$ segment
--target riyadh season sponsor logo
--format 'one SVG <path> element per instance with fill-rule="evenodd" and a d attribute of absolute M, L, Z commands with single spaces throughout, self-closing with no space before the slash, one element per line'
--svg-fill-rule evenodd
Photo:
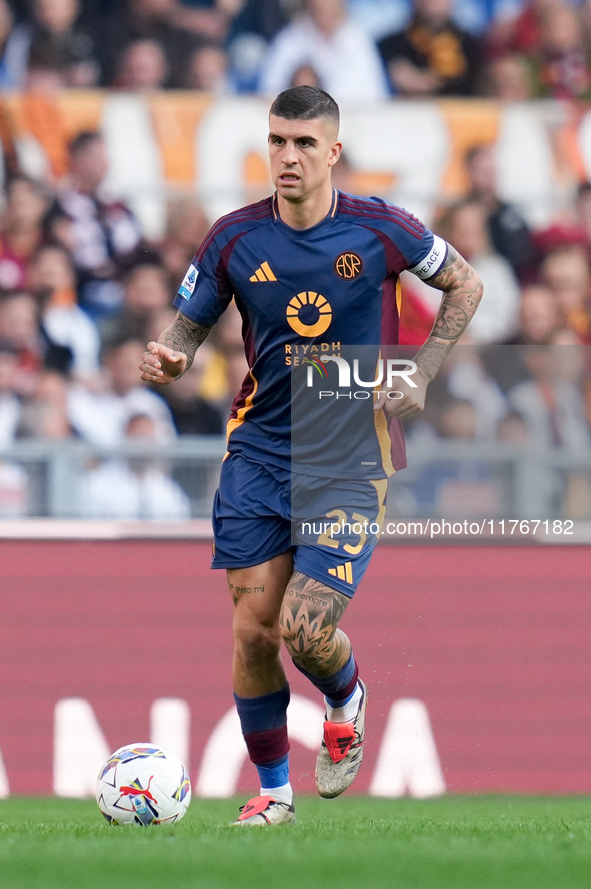
<path fill-rule="evenodd" d="M 418 369 L 416 363 L 409 359 L 378 359 L 375 380 L 361 380 L 358 359 L 354 359 L 352 369 L 349 362 L 340 356 L 324 355 L 316 358 L 305 358 L 302 363 L 307 365 L 306 371 L 307 375 L 306 388 L 315 388 L 316 374 L 320 376 L 322 385 L 328 383 L 329 376 L 326 364 L 333 361 L 338 367 L 338 391 L 325 388 L 318 391 L 318 400 L 343 399 L 367 400 L 372 398 L 375 390 L 384 386 L 387 391 L 387 399 L 398 400 L 404 397 L 404 393 L 395 389 L 395 381 L 401 378 L 412 388 L 417 388 L 417 384 L 412 380 L 412 376 Z M 351 379 L 359 389 L 352 388 Z"/>

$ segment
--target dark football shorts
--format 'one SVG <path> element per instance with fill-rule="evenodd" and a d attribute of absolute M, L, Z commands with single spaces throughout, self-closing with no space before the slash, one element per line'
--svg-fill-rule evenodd
<path fill-rule="evenodd" d="M 256 462 L 236 453 L 228 456 L 222 464 L 220 483 L 215 496 L 213 511 L 214 546 L 212 568 L 245 568 L 260 564 L 288 551 L 293 552 L 295 569 L 351 597 L 363 577 L 380 534 L 385 511 L 387 479 L 368 480 L 362 479 L 335 480 L 304 475 L 271 465 Z"/>

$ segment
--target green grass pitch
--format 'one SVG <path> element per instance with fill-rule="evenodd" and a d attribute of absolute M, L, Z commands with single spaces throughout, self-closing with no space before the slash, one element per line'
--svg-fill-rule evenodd
<path fill-rule="evenodd" d="M 236 813 L 238 802 L 194 800 L 184 821 L 167 828 L 113 827 L 104 822 L 93 801 L 15 798 L 0 802 L 0 886 L 5 889 L 181 889 L 200 887 L 207 889 L 333 889 L 381 889 L 569 889 L 588 889 L 591 885 L 591 798 L 447 797 L 437 800 L 378 800 L 351 796 L 332 801 L 307 798 L 297 799 L 298 825 L 285 827 L 241 829 L 226 826 Z"/>

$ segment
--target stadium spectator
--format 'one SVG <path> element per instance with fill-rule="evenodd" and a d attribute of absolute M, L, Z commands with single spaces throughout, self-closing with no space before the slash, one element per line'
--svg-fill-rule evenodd
<path fill-rule="evenodd" d="M 206 343 L 198 352 L 191 368 L 178 381 L 180 387 L 166 387 L 163 396 L 170 409 L 178 435 L 221 435 L 224 431 L 224 425 L 221 412 L 217 407 L 199 394 L 199 388 L 203 375 L 204 370 L 213 354 L 213 347 Z"/>
<path fill-rule="evenodd" d="M 231 78 L 234 88 L 239 92 L 256 92 L 260 72 L 269 44 L 289 22 L 287 5 L 281 0 L 245 0 L 242 9 L 233 19 L 228 40 L 231 74 Z"/>
<path fill-rule="evenodd" d="M 538 261 L 538 256 L 533 244 L 529 227 L 517 207 L 501 199 L 497 191 L 498 176 L 496 163 L 495 148 L 491 145 L 482 145 L 472 149 L 466 154 L 465 167 L 469 184 L 468 199 L 479 203 L 485 212 L 488 235 L 493 248 L 510 263 L 518 279 L 522 281 L 534 277 Z"/>
<path fill-rule="evenodd" d="M 576 214 L 575 208 L 571 207 L 562 214 L 558 215 L 549 227 L 536 230 L 532 235 L 535 245 L 540 257 L 540 266 L 543 258 L 558 250 L 568 249 L 576 246 L 585 253 L 588 249 L 587 236 L 585 231 L 577 225 L 574 218 Z"/>
<path fill-rule="evenodd" d="M 53 341 L 41 321 L 41 308 L 36 300 L 29 292 L 15 291 L 0 296 L 0 338 L 11 344 L 18 354 L 18 360 L 16 378 L 14 382 L 15 388 L 20 395 L 29 395 L 36 385 L 37 379 L 43 368 L 52 369 L 64 373 L 68 373 L 72 359 L 71 350 Z"/>
<path fill-rule="evenodd" d="M 52 371 L 45 371 L 40 376 L 31 397 L 24 402 L 16 435 L 21 438 L 64 439 L 73 437 L 73 431 L 68 419 L 67 406 L 67 383 L 63 375 Z"/>
<path fill-rule="evenodd" d="M 75 270 L 69 253 L 62 245 L 47 243 L 41 245 L 31 259 L 27 269 L 27 284 L 32 293 L 43 303 L 50 307 L 68 306 L 77 304 L 76 279 Z"/>
<path fill-rule="evenodd" d="M 474 411 L 475 428 L 473 438 L 483 440 L 491 440 L 494 436 L 497 425 L 507 410 L 505 399 L 499 385 L 487 371 L 481 359 L 479 350 L 472 346 L 462 345 L 450 355 L 446 365 L 447 390 L 452 397 L 471 404 Z"/>
<path fill-rule="evenodd" d="M 578 387 L 582 392 L 585 410 L 585 417 L 587 424 L 591 428 L 591 368 L 588 349 L 583 346 L 581 339 L 571 328 L 563 327 L 552 334 L 550 342 L 553 347 L 552 352 L 552 358 L 554 362 L 556 377 L 560 380 Z M 587 478 L 587 486 L 591 479 Z"/>
<path fill-rule="evenodd" d="M 227 53 L 222 45 L 210 42 L 194 50 L 188 59 L 186 76 L 184 84 L 186 88 L 215 95 L 222 95 L 231 91 L 228 73 L 229 62 Z"/>
<path fill-rule="evenodd" d="M 179 26 L 200 35 L 221 41 L 226 39 L 236 15 L 240 13 L 245 4 L 245 0 L 182 0 L 173 6 L 172 15 L 172 21 Z M 266 2 L 264 12 L 270 12 L 269 5 Z"/>
<path fill-rule="evenodd" d="M 404 493 L 407 504 L 416 515 L 439 515 L 447 517 L 470 517 L 495 515 L 499 513 L 500 497 L 499 488 L 486 462 L 470 453 L 470 445 L 476 442 L 478 430 L 478 419 L 474 404 L 469 400 L 452 396 L 447 391 L 438 398 L 437 405 L 431 412 L 432 422 L 427 428 L 420 428 L 420 437 L 423 441 L 431 439 L 431 452 L 438 459 L 422 464 L 418 473 L 405 484 Z M 437 440 L 448 442 L 445 454 L 451 456 L 449 460 L 437 451 Z M 458 454 L 462 454 L 462 459 L 457 459 Z M 456 458 L 452 456 L 455 450 Z"/>
<path fill-rule="evenodd" d="M 488 35 L 488 53 L 494 59 L 508 55 L 514 59 L 517 53 L 521 59 L 526 59 L 536 81 L 532 92 L 537 95 L 550 95 L 557 98 L 580 98 L 588 96 L 591 86 L 591 69 L 589 65 L 589 47 L 580 12 L 574 5 L 556 0 L 530 0 L 516 17 L 502 17 L 495 22 Z"/>
<path fill-rule="evenodd" d="M 49 70 L 48 66 L 50 58 L 56 70 L 60 68 L 63 72 L 65 85 L 79 88 L 93 86 L 99 81 L 99 66 L 97 61 L 95 44 L 91 31 L 79 23 L 81 5 L 79 0 L 32 0 L 30 20 L 19 24 L 15 29 L 14 38 L 19 44 L 21 68 L 17 86 L 24 87 L 26 83 L 26 72 L 31 66 L 31 62 L 35 62 L 34 69 L 39 71 L 43 66 L 39 63 L 44 60 L 45 70 Z"/>
<path fill-rule="evenodd" d="M 494 98 L 504 102 L 516 102 L 532 100 L 536 97 L 538 88 L 533 65 L 525 56 L 517 53 L 508 53 L 491 60 L 488 66 L 484 84 L 484 92 Z"/>
<path fill-rule="evenodd" d="M 584 248 L 578 245 L 571 245 L 558 248 L 548 255 L 542 265 L 542 275 L 545 282 L 551 290 L 559 308 L 565 319 L 566 325 L 574 330 L 586 344 L 591 342 L 591 275 L 587 254 Z"/>
<path fill-rule="evenodd" d="M 8 182 L 6 192 L 6 206 L 0 222 L 0 289 L 5 290 L 19 289 L 25 286 L 27 262 L 43 240 L 42 222 L 48 205 L 48 198 L 42 185 L 26 176 L 20 174 L 11 178 Z"/>
<path fill-rule="evenodd" d="M 290 85 L 291 87 L 300 86 L 316 86 L 321 87 L 320 79 L 316 71 L 312 65 L 304 64 L 294 72 Z"/>
<path fill-rule="evenodd" d="M 351 15 L 374 40 L 378 41 L 382 38 L 401 29 L 408 21 L 411 11 L 411 0 L 404 0 L 394 3 L 390 0 L 349 0 L 348 5 Z"/>
<path fill-rule="evenodd" d="M 203 240 L 209 229 L 209 223 L 202 206 L 194 196 L 184 195 L 170 200 L 168 207 L 166 230 L 165 236 L 159 248 L 165 266 L 168 272 L 171 286 L 176 289 L 184 276 L 197 247 Z"/>
<path fill-rule="evenodd" d="M 66 213 L 58 203 L 54 202 L 45 216 L 43 220 L 43 239 L 44 243 L 49 243 L 63 247 L 72 256 L 75 248 L 74 221 L 70 215 Z"/>
<path fill-rule="evenodd" d="M 129 44 L 122 49 L 116 77 L 113 86 L 123 91 L 139 92 L 150 91 L 161 89 L 167 85 L 168 77 L 168 68 L 166 58 L 160 44 L 152 39 L 139 39 Z"/>
<path fill-rule="evenodd" d="M 293 6 L 283 0 L 243 0 L 243 2 L 233 3 L 235 7 L 241 7 L 234 15 L 231 25 L 230 41 L 238 35 L 249 34 L 256 35 L 269 43 L 288 23 L 289 19 L 288 12 Z"/>
<path fill-rule="evenodd" d="M 472 320 L 468 329 L 469 338 L 475 343 L 486 343 L 503 342 L 513 335 L 516 329 L 519 303 L 519 286 L 511 267 L 507 260 L 493 250 L 488 237 L 485 212 L 479 202 L 466 200 L 449 209 L 441 221 L 440 227 L 446 240 L 454 245 L 460 254 L 466 258 L 484 282 L 484 293 L 478 312 Z"/>
<path fill-rule="evenodd" d="M 564 315 L 552 291 L 542 282 L 523 287 L 519 309 L 519 324 L 517 334 L 507 341 L 507 346 L 540 346 L 549 345 L 557 333 L 564 328 Z M 506 393 L 514 386 L 528 378 L 527 366 L 524 357 L 527 350 L 501 347 L 500 350 L 494 347 L 489 347 L 491 360 L 496 378 Z M 495 354 L 499 357 L 494 361 Z"/>
<path fill-rule="evenodd" d="M 487 52 L 492 57 L 496 57 L 508 52 L 522 53 L 528 56 L 535 56 L 541 44 L 542 19 L 546 12 L 562 4 L 562 0 L 526 0 L 521 4 L 516 4 L 512 12 L 507 8 L 508 13 L 497 17 L 492 23 L 486 36 Z"/>
<path fill-rule="evenodd" d="M 181 88 L 189 54 L 199 42 L 199 38 L 174 23 L 174 18 L 179 6 L 177 0 L 126 0 L 123 4 L 112 11 L 100 25 L 100 56 L 103 84 L 109 86 L 115 82 L 123 49 L 136 41 L 154 41 L 162 47 L 166 60 L 169 76 L 169 86 Z"/>
<path fill-rule="evenodd" d="M 13 444 L 21 413 L 21 404 L 19 396 L 15 389 L 15 385 L 18 369 L 18 350 L 13 343 L 5 339 L 0 339 L 0 453 Z"/>
<path fill-rule="evenodd" d="M 591 256 L 591 182 L 585 181 L 579 185 L 577 192 L 575 207 L 576 220 L 578 227 L 588 246 L 589 253 Z"/>
<path fill-rule="evenodd" d="M 557 379 L 575 386 L 581 392 L 584 411 L 584 418 L 591 434 L 591 367 L 588 360 L 588 350 L 582 347 L 580 338 L 569 328 L 564 328 L 554 333 L 551 340 L 553 346 L 552 355 Z M 591 513 L 591 476 L 583 469 L 579 471 L 575 470 L 569 473 L 569 486 L 565 514 L 577 517 L 589 517 Z"/>
<path fill-rule="evenodd" d="M 44 345 L 40 330 L 38 305 L 33 296 L 25 292 L 16 291 L 0 296 L 0 339 L 11 346 L 17 354 L 17 369 L 14 383 L 16 391 L 21 395 L 28 395 L 34 388 L 39 373 L 43 365 Z"/>
<path fill-rule="evenodd" d="M 124 440 L 126 423 L 132 415 L 140 413 L 150 416 L 154 422 L 156 441 L 165 442 L 176 436 L 169 410 L 162 398 L 143 385 L 138 383 L 137 367 L 142 357 L 144 347 L 141 341 L 131 339 L 111 346 L 104 353 L 104 377 L 91 383 L 76 383 L 71 386 L 68 395 L 68 414 L 71 425 L 82 438 L 98 447 L 117 445 Z"/>
<path fill-rule="evenodd" d="M 168 305 L 166 308 L 154 315 L 151 323 L 148 327 L 149 334 L 153 341 L 154 331 L 159 331 L 165 329 L 173 323 L 176 314 L 172 305 Z"/>
<path fill-rule="evenodd" d="M 70 146 L 70 173 L 68 182 L 57 198 L 57 207 L 72 220 L 73 256 L 80 281 L 80 302 L 87 312 L 95 317 L 117 312 L 122 298 L 121 288 L 116 282 L 116 276 L 130 261 L 141 242 L 141 229 L 131 210 L 122 202 L 108 202 L 100 197 L 100 189 L 108 170 L 108 159 L 104 140 L 100 132 L 86 131 L 75 137 Z"/>
<path fill-rule="evenodd" d="M 588 52 L 578 10 L 567 4 L 547 7 L 541 17 L 540 78 L 543 93 L 559 99 L 588 97 L 591 86 L 591 72 L 588 59 Z"/>
<path fill-rule="evenodd" d="M 497 441 L 515 446 L 523 447 L 531 442 L 529 429 L 525 421 L 520 413 L 514 410 L 510 410 L 501 420 L 498 425 L 496 435 Z"/>
<path fill-rule="evenodd" d="M 510 340 L 510 344 L 517 345 L 542 345 L 550 343 L 552 334 L 562 327 L 563 317 L 560 307 L 551 289 L 542 283 L 529 285 L 523 288 L 519 310 L 519 322 L 517 335 Z"/>
<path fill-rule="evenodd" d="M 7 0 L 0 0 L 0 89 L 4 90 L 13 89 L 20 85 L 24 79 L 26 68 L 26 44 L 20 37 L 13 27 L 14 23 L 13 13 Z"/>
<path fill-rule="evenodd" d="M 467 457 L 464 449 L 462 460 L 445 461 L 425 467 L 425 484 L 432 483 L 435 489 L 435 508 L 439 515 L 457 517 L 463 516 L 474 517 L 498 515 L 500 510 L 500 487 L 492 474 L 490 465 L 479 457 Z M 476 440 L 478 428 L 476 408 L 471 401 L 453 397 L 443 404 L 439 415 L 438 430 L 442 439 L 465 449 Z"/>
<path fill-rule="evenodd" d="M 558 378 L 579 386 L 587 370 L 591 369 L 587 365 L 586 356 L 587 350 L 583 348 L 580 338 L 572 329 L 564 327 L 553 332 L 550 338 L 551 352 L 555 365 L 555 373 Z"/>
<path fill-rule="evenodd" d="M 266 93 L 276 93 L 290 86 L 296 72 L 304 65 L 311 65 L 317 73 L 323 87 L 338 100 L 346 102 L 369 102 L 384 99 L 387 95 L 387 86 L 379 55 L 371 39 L 348 15 L 345 0 L 306 0 L 305 13 L 281 31 L 271 45 L 261 73 L 260 90 Z"/>
<path fill-rule="evenodd" d="M 379 44 L 379 49 L 387 69 L 393 91 L 401 96 L 414 97 L 444 95 L 472 95 L 478 91 L 480 76 L 482 50 L 478 40 L 458 27 L 451 18 L 451 0 L 414 0 L 412 19 L 403 30 L 384 37 Z"/>
<path fill-rule="evenodd" d="M 98 371 L 99 361 L 100 341 L 96 325 L 80 307 L 77 303 L 76 282 L 76 274 L 70 254 L 62 246 L 49 244 L 40 248 L 31 261 L 28 271 L 28 286 L 40 302 L 42 308 L 43 328 L 53 342 L 70 350 L 72 358 L 70 369 L 73 374 L 83 377 L 89 377 Z"/>
<path fill-rule="evenodd" d="M 439 421 L 439 432 L 442 438 L 446 439 L 466 441 L 474 440 L 477 429 L 477 420 L 474 406 L 468 399 L 454 398 L 449 399 L 440 412 Z"/>
<path fill-rule="evenodd" d="M 145 341 L 154 324 L 154 320 L 170 305 L 170 288 L 167 273 L 157 256 L 153 256 L 141 259 L 126 272 L 123 281 L 124 298 L 120 311 L 115 315 L 103 320 L 100 326 L 101 339 L 104 347 L 110 347 L 114 342 L 133 338 Z"/>
<path fill-rule="evenodd" d="M 173 480 L 155 457 L 134 457 L 126 461 L 121 459 L 109 461 L 88 472 L 82 481 L 79 494 L 80 514 L 88 518 L 133 519 L 160 519 L 165 520 L 189 518 L 191 513 L 190 501 L 187 496 Z M 124 429 L 124 437 L 127 442 L 138 442 L 143 441 L 157 445 L 159 440 L 153 416 L 137 413 L 127 419 Z"/>
<path fill-rule="evenodd" d="M 587 452 L 591 449 L 591 434 L 586 418 L 585 407 L 580 387 L 580 373 L 577 379 L 560 377 L 556 372 L 557 363 L 560 363 L 560 351 L 564 346 L 542 347 L 527 347 L 525 359 L 531 378 L 515 386 L 508 394 L 509 405 L 523 417 L 532 440 L 540 447 L 550 448 L 559 447 L 576 453 Z"/>
<path fill-rule="evenodd" d="M 67 87 L 67 69 L 64 55 L 50 44 L 37 44 L 30 49 L 24 88 L 31 98 L 38 102 L 40 97 L 54 98 L 60 91 Z"/>

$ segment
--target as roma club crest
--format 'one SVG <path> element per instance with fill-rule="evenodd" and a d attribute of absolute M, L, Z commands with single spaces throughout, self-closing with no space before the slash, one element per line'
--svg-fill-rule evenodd
<path fill-rule="evenodd" d="M 352 252 L 343 252 L 336 258 L 334 266 L 336 273 L 342 278 L 347 280 L 355 278 L 359 276 L 363 269 L 363 262 L 360 256 Z"/>

